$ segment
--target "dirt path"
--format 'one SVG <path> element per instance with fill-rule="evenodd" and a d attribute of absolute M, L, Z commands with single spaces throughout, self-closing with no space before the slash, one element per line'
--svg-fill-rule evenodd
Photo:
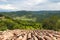
<path fill-rule="evenodd" d="M 49 30 L 28 30 L 30 31 L 26 30 L 8 30 L 6 31 L 0 31 L 0 40 L 60 40 L 60 32 Z"/>

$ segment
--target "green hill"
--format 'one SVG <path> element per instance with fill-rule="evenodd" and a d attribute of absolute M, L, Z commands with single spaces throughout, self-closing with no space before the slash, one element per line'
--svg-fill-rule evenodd
<path fill-rule="evenodd" d="M 60 11 L 17 11 L 13 12 L 0 12 L 0 30 L 4 30 L 8 29 L 12 30 L 13 29 L 28 29 L 32 30 L 39 29 L 45 29 L 56 30 L 60 30 Z"/>

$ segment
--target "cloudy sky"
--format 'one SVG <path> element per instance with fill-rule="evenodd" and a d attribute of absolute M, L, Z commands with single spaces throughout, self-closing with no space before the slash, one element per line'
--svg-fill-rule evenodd
<path fill-rule="evenodd" d="M 15 10 L 13 11 L 22 10 L 35 11 L 44 10 L 60 10 L 60 0 L 0 0 L 0 11 L 1 9 L 6 10 Z"/>

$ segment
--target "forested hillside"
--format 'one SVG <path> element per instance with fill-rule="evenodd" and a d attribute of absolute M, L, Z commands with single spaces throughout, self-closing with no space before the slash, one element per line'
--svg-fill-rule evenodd
<path fill-rule="evenodd" d="M 26 29 L 30 30 L 41 29 L 45 29 L 56 30 L 60 31 L 60 11 L 17 11 L 13 12 L 0 12 L 0 30 L 4 30 L 11 29 L 9 30 L 16 29 Z"/>

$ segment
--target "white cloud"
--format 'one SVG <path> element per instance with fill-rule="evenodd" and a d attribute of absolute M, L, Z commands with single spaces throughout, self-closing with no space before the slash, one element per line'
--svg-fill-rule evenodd
<path fill-rule="evenodd" d="M 51 3 L 51 0 L 50 1 L 48 0 L 0 0 L 1 1 L 7 1 L 8 4 L 4 5 L 6 4 L 2 5 L 0 5 L 0 9 L 4 9 L 15 10 L 60 10 L 60 2 L 56 2 L 56 3 L 52 1 Z"/>
<path fill-rule="evenodd" d="M 33 10 L 36 6 L 36 5 L 44 3 L 48 2 L 48 0 L 28 0 L 24 1 L 15 3 L 17 2 L 13 2 L 13 5 L 17 8 L 19 9 L 17 10 Z M 41 5 L 39 5 L 39 6 L 40 6 Z"/>
<path fill-rule="evenodd" d="M 29 0 L 25 2 L 27 5 L 35 5 L 40 3 L 44 3 L 48 0 Z"/>
<path fill-rule="evenodd" d="M 7 0 L 0 0 L 0 1 L 7 2 Z"/>
<path fill-rule="evenodd" d="M 11 10 L 16 10 L 16 8 L 9 4 L 5 4 L 7 5 L 0 5 L 0 9 L 4 9 Z"/>
<path fill-rule="evenodd" d="M 53 10 L 60 10 L 60 2 L 56 3 L 53 3 L 47 6 L 51 9 L 50 10 L 52 9 Z"/>
<path fill-rule="evenodd" d="M 45 3 L 47 4 L 39 5 L 34 7 L 33 10 L 60 10 L 60 3 Z"/>

